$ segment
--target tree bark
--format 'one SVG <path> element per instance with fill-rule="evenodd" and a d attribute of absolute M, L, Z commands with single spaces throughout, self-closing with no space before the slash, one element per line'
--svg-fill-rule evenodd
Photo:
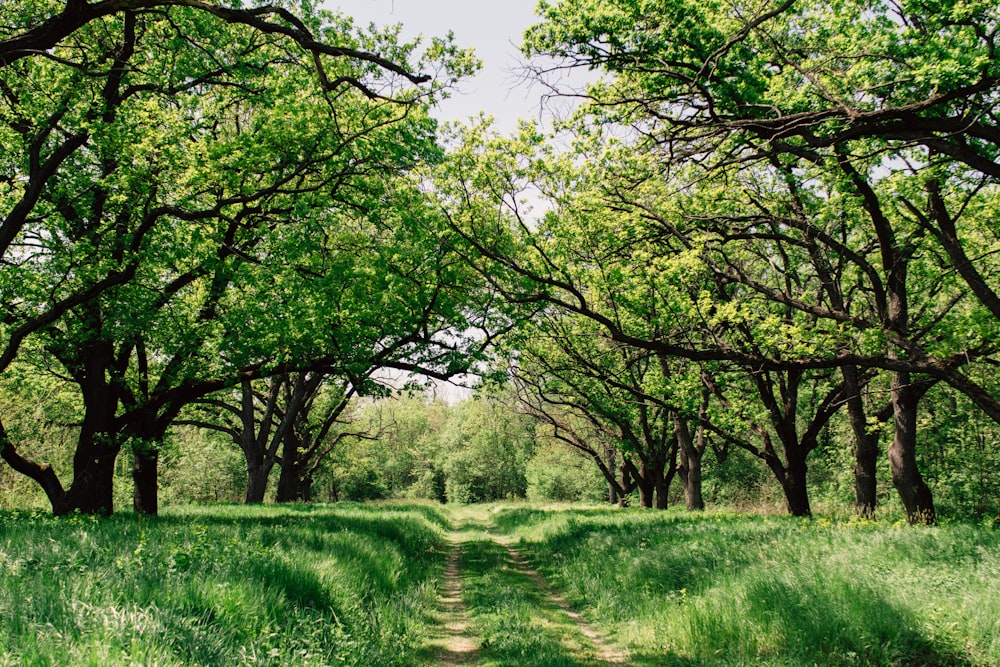
<path fill-rule="evenodd" d="M 807 480 L 807 465 L 804 459 L 800 460 L 796 459 L 786 466 L 782 480 L 782 485 L 789 514 L 800 517 L 811 516 L 811 510 L 808 493 Z"/>
<path fill-rule="evenodd" d="M 137 514 L 158 515 L 158 467 L 159 449 L 153 443 L 144 443 L 133 446 L 133 466 L 132 471 L 134 487 L 133 494 L 133 509 Z"/>
<path fill-rule="evenodd" d="M 854 437 L 855 479 L 855 513 L 862 518 L 874 518 L 877 506 L 877 484 L 876 469 L 879 450 L 879 429 L 870 429 L 860 390 L 857 368 L 853 366 L 845 366 L 841 368 L 847 399 L 847 413 Z"/>
<path fill-rule="evenodd" d="M 650 474 L 648 464 L 643 461 L 638 469 L 630 463 L 629 468 L 639 492 L 639 503 L 641 507 L 648 508 L 653 508 L 655 486 Z"/>
<path fill-rule="evenodd" d="M 678 471 L 685 493 L 685 502 L 687 510 L 703 511 L 705 507 L 702 492 L 702 461 L 703 449 L 699 449 L 695 443 L 686 420 L 677 415 L 675 419 L 675 431 L 678 442 L 680 463 Z"/>
<path fill-rule="evenodd" d="M 670 480 L 663 470 L 657 470 L 654 474 L 655 504 L 656 509 L 664 510 L 667 509 L 669 500 L 669 488 Z"/>
<path fill-rule="evenodd" d="M 53 508 L 55 515 L 77 511 L 86 514 L 111 515 L 114 509 L 113 492 L 114 467 L 119 451 L 119 447 L 109 446 L 88 447 L 89 453 L 77 456 L 74 466 L 75 473 L 73 482 L 66 495 L 65 512 L 60 512 L 57 508 Z"/>
<path fill-rule="evenodd" d="M 22 457 L 11 442 L 3 424 L 0 421 L 0 456 L 17 472 L 27 476 L 39 484 L 45 493 L 53 509 L 53 514 L 58 515 L 66 514 L 69 510 L 66 502 L 66 493 L 53 468 L 47 464 L 40 464 L 32 460 Z"/>
<path fill-rule="evenodd" d="M 247 469 L 248 479 L 244 502 L 248 504 L 264 503 L 268 480 L 271 470 L 273 464 L 266 462 L 261 462 L 256 464 L 248 464 Z"/>
<path fill-rule="evenodd" d="M 893 375 L 892 382 L 892 395 L 894 426 L 894 436 L 889 452 L 890 468 L 893 483 L 901 499 L 910 524 L 922 524 L 932 525 L 936 523 L 936 515 L 931 491 L 924 481 L 917 465 L 916 458 L 918 399 L 911 382 L 909 373 L 900 372 Z"/>
<path fill-rule="evenodd" d="M 74 478 L 66 498 L 68 511 L 78 511 L 88 514 L 112 515 L 114 509 L 113 496 L 114 467 L 121 448 L 121 434 L 115 419 L 119 403 L 117 389 L 107 380 L 107 369 L 112 368 L 113 352 L 109 344 L 100 343 L 81 353 L 83 358 L 78 382 L 82 393 L 85 411 L 74 457 Z"/>
<path fill-rule="evenodd" d="M 301 501 L 300 490 L 303 470 L 299 460 L 299 440 L 295 438 L 290 429 L 284 438 L 280 472 L 275 500 L 280 503 Z"/>

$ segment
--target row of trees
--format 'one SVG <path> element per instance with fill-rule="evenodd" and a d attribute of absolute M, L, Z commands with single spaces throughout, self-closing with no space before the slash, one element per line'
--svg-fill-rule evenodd
<path fill-rule="evenodd" d="M 514 138 L 497 138 L 481 127 L 465 133 L 440 186 L 453 228 L 463 236 L 465 256 L 512 302 L 526 307 L 528 325 L 512 348 L 512 363 L 529 406 L 576 447 L 593 440 L 581 427 L 603 430 L 635 460 L 627 478 L 642 488 L 646 505 L 664 484 L 669 447 L 677 448 L 690 507 L 699 507 L 699 462 L 707 443 L 736 445 L 762 460 L 782 487 L 791 514 L 809 515 L 808 462 L 835 415 L 846 414 L 851 428 L 857 511 L 867 517 L 875 512 L 881 433 L 888 432 L 891 478 L 911 522 L 935 522 L 933 495 L 918 466 L 923 401 L 939 384 L 961 393 L 993 421 L 1000 421 L 995 373 L 1000 305 L 997 285 L 997 90 L 997 6 L 990 2 L 821 2 L 780 0 L 749 5 L 673 2 L 567 0 L 539 5 L 543 20 L 526 33 L 525 53 L 546 58 L 550 70 L 589 68 L 602 77 L 581 93 L 582 107 L 561 128 L 565 151 L 530 127 Z M 542 200 L 540 220 L 525 212 Z"/>
<path fill-rule="evenodd" d="M 635 0 L 543 2 L 523 46 L 539 73 L 584 67 L 600 73 L 576 112 L 547 135 L 526 124 L 514 137 L 495 136 L 486 124 L 459 129 L 442 144 L 426 108 L 475 64 L 468 53 L 436 40 L 417 61 L 416 45 L 354 30 L 349 21 L 302 5 L 233 9 L 181 0 L 125 0 L 115 3 L 36 0 L 5 12 L 0 35 L 0 211 L 2 379 L 29 401 L 25 384 L 55 377 L 75 394 L 73 482 L 66 490 L 53 468 L 30 457 L 30 431 L 0 428 L 0 456 L 43 487 L 55 511 L 111 512 L 114 464 L 123 448 L 132 453 L 136 510 L 155 513 L 158 451 L 170 426 L 187 424 L 220 433 L 241 449 L 249 473 L 245 500 L 261 501 L 272 468 L 281 466 L 278 499 L 309 498 L 316 474 L 340 442 L 374 437 L 368 427 L 344 424 L 357 396 L 382 394 L 385 368 L 444 379 L 483 365 L 490 349 L 495 373 L 513 382 L 522 411 L 540 424 L 540 437 L 564 443 L 593 461 L 615 497 L 637 492 L 641 504 L 664 506 L 676 477 L 692 510 L 704 506 L 702 459 L 755 458 L 774 476 L 792 515 L 811 513 L 809 466 L 836 447 L 850 451 L 856 512 L 871 517 L 877 509 L 880 452 L 887 447 L 891 478 L 910 521 L 933 523 L 938 509 L 924 474 L 932 450 L 952 453 L 975 438 L 926 415 L 948 409 L 1000 423 L 993 369 L 998 359 L 997 228 L 997 7 L 987 1 L 829 2 L 791 0 L 735 5 Z M 995 478 L 998 456 L 982 427 L 968 477 Z M 451 498 L 482 496 L 456 481 Z M 458 481 L 471 458 L 445 475 Z"/>
<path fill-rule="evenodd" d="M 355 31 L 349 19 L 313 10 L 310 2 L 247 8 L 174 0 L 103 2 L 33 0 L 0 9 L 0 303 L 0 370 L 11 381 L 0 418 L 0 456 L 43 488 L 55 512 L 112 512 L 114 466 L 123 448 L 132 451 L 135 510 L 157 512 L 158 451 L 170 425 L 189 420 L 229 432 L 245 453 L 251 476 L 246 499 L 260 501 L 271 464 L 282 460 L 282 497 L 307 496 L 310 472 L 328 448 L 325 439 L 350 396 L 378 391 L 374 373 L 389 368 L 447 378 L 468 366 L 493 329 L 489 293 L 428 228 L 435 216 L 409 176 L 415 165 L 436 163 L 442 155 L 427 108 L 476 62 L 448 41 L 434 41 L 422 52 L 392 32 Z M 77 432 L 69 486 L 50 464 L 33 459 L 33 432 L 7 430 L 3 423 L 33 392 L 9 393 L 47 374 L 72 388 Z M 336 395 L 314 433 L 309 417 L 320 393 Z"/>

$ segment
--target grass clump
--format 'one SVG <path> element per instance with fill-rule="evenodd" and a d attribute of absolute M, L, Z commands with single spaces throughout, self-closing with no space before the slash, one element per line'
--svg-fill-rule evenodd
<path fill-rule="evenodd" d="M 417 655 L 446 549 L 440 528 L 427 520 L 425 508 L 340 505 L 326 506 L 184 508 L 154 519 L 120 515 L 109 518 L 78 516 L 55 519 L 36 513 L 0 513 L 0 612 L 6 620 L 0 627 L 0 665 L 418 665 Z"/>
<path fill-rule="evenodd" d="M 802 520 L 793 518 L 605 509 L 581 510 L 516 508 L 492 512 L 496 527 L 521 539 L 520 550 L 593 622 L 629 650 L 636 665 L 766 665 L 993 666 L 1000 664 L 1000 532 L 967 525 L 918 528 L 861 521 Z"/>

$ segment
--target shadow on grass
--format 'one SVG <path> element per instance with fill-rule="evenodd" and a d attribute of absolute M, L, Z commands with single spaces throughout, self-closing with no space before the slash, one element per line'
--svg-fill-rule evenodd
<path fill-rule="evenodd" d="M 756 580 L 747 589 L 747 615 L 743 623 L 771 629 L 772 633 L 785 639 L 778 651 L 800 656 L 808 663 L 884 665 L 972 667 L 972 663 L 962 656 L 936 645 L 918 630 L 919 620 L 910 612 L 897 606 L 883 594 L 868 587 L 833 576 L 824 581 L 806 583 L 799 581 L 793 583 Z"/>

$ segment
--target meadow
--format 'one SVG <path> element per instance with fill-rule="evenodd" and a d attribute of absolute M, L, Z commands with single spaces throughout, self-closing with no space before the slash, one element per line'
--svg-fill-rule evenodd
<path fill-rule="evenodd" d="M 56 519 L 36 513 L 0 513 L 0 631 L 0 664 L 13 666 L 208 665 L 409 665 L 417 662 L 444 557 L 443 516 L 426 507 L 348 506 L 234 506 L 175 509 L 158 518 L 138 518 L 123 513 L 109 518 L 78 516 Z"/>
<path fill-rule="evenodd" d="M 478 666 L 594 667 L 608 663 L 608 653 L 624 656 L 621 664 L 679 666 L 767 665 L 1000 666 L 1000 530 L 985 525 L 959 524 L 917 528 L 889 522 L 629 509 L 559 505 L 503 504 L 457 508 L 426 504 L 344 504 L 333 505 L 172 507 L 158 518 L 73 516 L 57 519 L 38 513 L 7 512 L 0 515 L 0 665 L 312 665 L 405 666 L 466 664 Z M 442 655 L 439 591 L 451 550 L 458 549 L 464 617 L 478 649 L 461 657 Z M 559 596 L 580 614 L 580 621 L 571 619 L 553 597 Z M 582 624 L 597 631 L 599 647 L 581 631 Z M 548 585 L 537 582 L 527 567 L 542 574 Z M 510 545 L 528 564 L 514 562 Z"/>
<path fill-rule="evenodd" d="M 703 514 L 554 508 L 496 507 L 490 521 L 504 534 L 517 539 L 519 549 L 551 583 L 617 644 L 627 649 L 634 665 L 693 666 L 762 665 L 796 667 L 803 665 L 1000 666 L 1000 531 L 991 525 L 956 524 L 930 528 L 852 519 L 807 519 L 712 512 Z"/>

